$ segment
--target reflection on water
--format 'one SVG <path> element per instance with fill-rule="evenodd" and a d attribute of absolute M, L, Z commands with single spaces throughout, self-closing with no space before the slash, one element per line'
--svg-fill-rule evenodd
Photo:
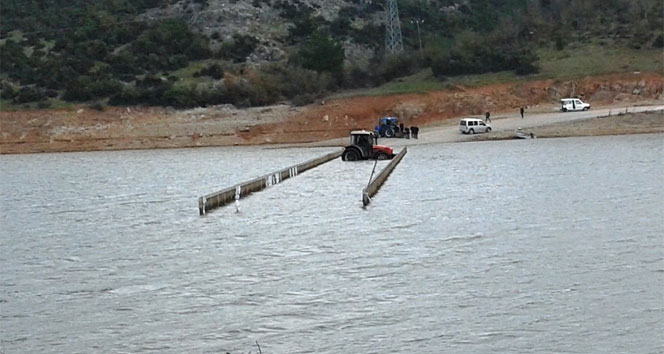
<path fill-rule="evenodd" d="M 450 352 L 515 352 L 650 353 L 662 351 L 664 318 L 664 229 L 662 225 L 663 135 L 492 142 L 414 146 L 367 209 L 361 209 L 361 190 L 368 181 L 373 163 L 334 161 L 241 201 L 238 214 L 232 205 L 199 218 L 196 199 L 203 194 L 327 153 L 330 149 L 290 149 L 226 148 L 2 156 L 0 234 L 0 352 L 249 352 L 257 340 L 265 353 Z"/>

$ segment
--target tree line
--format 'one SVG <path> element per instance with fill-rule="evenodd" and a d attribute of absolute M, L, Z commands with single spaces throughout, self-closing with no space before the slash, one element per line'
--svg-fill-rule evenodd
<path fill-rule="evenodd" d="M 103 101 L 112 104 L 141 104 L 187 107 L 228 102 L 240 106 L 266 105 L 285 100 L 304 105 L 328 93 L 343 89 L 375 86 L 428 67 L 441 79 L 450 76 L 511 70 L 520 75 L 538 72 L 536 48 L 552 45 L 561 50 L 570 42 L 611 36 L 634 48 L 664 48 L 663 3 L 658 0 L 510 0 L 498 2 L 489 0 L 449 1 L 399 1 L 406 52 L 395 57 L 383 56 L 384 28 L 371 20 L 383 11 L 378 2 L 360 2 L 340 10 L 339 15 L 330 21 L 316 15 L 315 9 L 298 0 L 253 0 L 253 6 L 271 6 L 279 11 L 290 30 L 283 41 L 288 53 L 286 60 L 257 67 L 245 65 L 246 59 L 261 43 L 254 37 L 236 34 L 214 50 L 210 44 L 213 39 L 198 33 L 183 19 L 137 20 L 137 16 L 148 9 L 167 6 L 170 0 L 124 0 L 104 1 L 82 0 L 53 0 L 48 2 L 29 0 L 7 0 L 3 2 L 0 30 L 0 98 L 17 104 L 38 103 L 45 107 L 52 98 L 73 102 Z M 365 67 L 346 60 L 343 43 L 352 43 L 375 50 L 375 55 Z M 184 84 L 175 72 L 204 60 L 211 63 L 201 67 L 193 76 L 209 78 L 198 84 Z M 420 53 L 414 19 L 427 25 L 422 34 L 425 50 Z M 208 7 L 207 0 L 196 0 L 191 3 L 201 9 Z"/>

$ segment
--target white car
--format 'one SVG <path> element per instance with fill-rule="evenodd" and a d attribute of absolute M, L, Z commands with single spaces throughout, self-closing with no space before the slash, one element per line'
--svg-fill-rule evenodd
<path fill-rule="evenodd" d="M 561 111 L 563 112 L 574 111 L 582 111 L 589 110 L 590 108 L 590 104 L 584 102 L 577 98 L 564 98 L 566 99 L 561 99 Z"/>
<path fill-rule="evenodd" d="M 459 131 L 465 134 L 471 134 L 489 132 L 491 131 L 491 126 L 485 123 L 483 120 L 474 118 L 465 118 L 460 120 Z"/>

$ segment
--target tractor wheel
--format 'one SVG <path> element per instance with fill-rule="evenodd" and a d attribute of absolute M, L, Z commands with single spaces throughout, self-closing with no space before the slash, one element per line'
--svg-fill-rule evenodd
<path fill-rule="evenodd" d="M 379 153 L 376 157 L 377 160 L 387 160 L 389 158 L 387 154 L 383 153 Z"/>
<path fill-rule="evenodd" d="M 391 128 L 387 128 L 384 133 L 385 137 L 390 138 L 394 137 L 395 133 L 393 129 Z"/>
<path fill-rule="evenodd" d="M 348 149 L 350 150 L 346 150 L 343 155 L 343 159 L 346 161 L 355 161 L 359 160 L 360 157 L 358 153 L 355 149 Z"/>
<path fill-rule="evenodd" d="M 469 131 L 469 134 L 474 134 L 475 133 L 474 129 L 471 128 Z"/>

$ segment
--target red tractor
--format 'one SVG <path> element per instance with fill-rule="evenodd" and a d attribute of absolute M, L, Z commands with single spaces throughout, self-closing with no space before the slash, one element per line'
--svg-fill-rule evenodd
<path fill-rule="evenodd" d="M 347 161 L 367 160 L 368 159 L 383 160 L 392 159 L 395 155 L 392 148 L 377 144 L 377 135 L 373 132 L 362 130 L 350 131 L 350 145 L 346 146 L 342 155 L 342 160 Z"/>

